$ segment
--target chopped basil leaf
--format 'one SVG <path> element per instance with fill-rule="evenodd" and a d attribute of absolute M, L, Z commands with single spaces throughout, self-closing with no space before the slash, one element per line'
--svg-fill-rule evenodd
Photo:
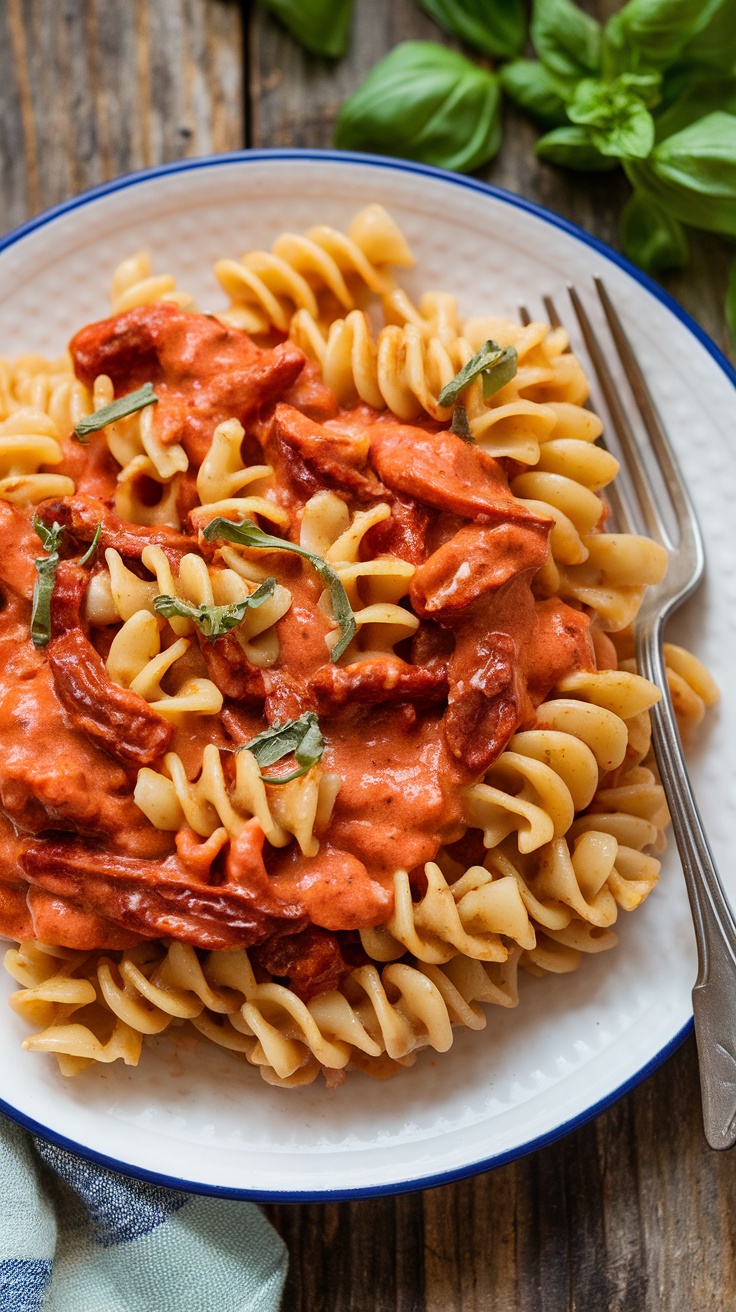
<path fill-rule="evenodd" d="M 318 555 L 284 540 L 265 533 L 251 520 L 245 519 L 238 523 L 217 516 L 204 528 L 203 535 L 208 542 L 223 539 L 243 546 L 268 550 L 282 550 L 296 554 L 308 560 L 329 590 L 334 618 L 341 631 L 341 635 L 331 652 L 331 661 L 337 661 L 344 652 L 357 631 L 357 627 L 352 609 L 343 585 L 335 570 Z"/>
<path fill-rule="evenodd" d="M 34 530 L 41 540 L 44 549 L 47 553 L 52 554 L 57 552 L 64 534 L 64 528 L 55 521 L 51 527 L 47 526 L 41 518 L 36 514 L 33 520 L 33 526 Z"/>
<path fill-rule="evenodd" d="M 73 429 L 73 435 L 83 444 L 87 443 L 91 434 L 118 420 L 158 402 L 151 383 L 147 382 L 140 388 L 119 398 L 79 421 Z"/>
<path fill-rule="evenodd" d="M 205 604 L 195 605 L 173 596 L 159 595 L 153 601 L 155 611 L 167 618 L 177 616 L 191 620 L 209 641 L 213 642 L 241 623 L 247 611 L 256 608 L 273 595 L 276 582 L 275 578 L 268 578 L 249 596 L 231 604 L 218 606 Z"/>
<path fill-rule="evenodd" d="M 89 547 L 82 557 L 79 559 L 78 563 L 81 567 L 87 565 L 92 558 L 97 548 L 101 535 L 102 523 L 99 522 L 92 540 Z"/>
<path fill-rule="evenodd" d="M 477 353 L 465 364 L 452 381 L 443 388 L 437 400 L 441 406 L 446 407 L 454 405 L 463 391 L 476 377 L 481 376 L 484 400 L 489 400 L 491 396 L 510 381 L 516 375 L 518 364 L 517 351 L 512 347 L 503 348 L 490 338 Z"/>
<path fill-rule="evenodd" d="M 56 522 L 49 528 L 36 514 L 33 521 L 33 527 L 49 555 L 35 560 L 37 576 L 34 586 L 30 630 L 33 643 L 37 647 L 45 647 L 49 642 L 51 635 L 50 601 L 54 590 L 59 558 L 58 548 L 64 535 L 64 528 Z"/>
<path fill-rule="evenodd" d="M 454 407 L 450 430 L 467 443 L 473 444 L 474 440 L 468 419 L 467 410 L 462 402 L 457 401 Z"/>
<path fill-rule="evenodd" d="M 302 776 L 323 758 L 324 744 L 316 714 L 310 710 L 296 720 L 272 727 L 264 731 L 238 750 L 250 750 L 261 768 L 269 766 L 293 754 L 299 768 L 286 776 L 260 776 L 266 783 L 283 784 Z"/>

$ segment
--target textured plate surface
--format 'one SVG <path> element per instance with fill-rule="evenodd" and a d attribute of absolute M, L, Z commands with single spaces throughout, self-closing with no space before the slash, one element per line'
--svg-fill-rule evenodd
<path fill-rule="evenodd" d="M 0 1099 L 8 1112 L 49 1136 L 126 1170 L 198 1190 L 294 1200 L 406 1189 L 467 1174 L 538 1146 L 596 1112 L 658 1063 L 688 1030 L 696 954 L 677 854 L 669 848 L 658 890 L 633 917 L 620 916 L 620 947 L 587 961 L 575 975 L 524 980 L 517 1011 L 490 1010 L 486 1031 L 458 1032 L 450 1054 L 423 1053 L 414 1068 L 383 1084 L 352 1075 L 341 1089 L 273 1090 L 252 1069 L 224 1052 L 163 1037 L 145 1049 L 140 1068 L 99 1067 L 65 1082 L 52 1060 L 20 1050 L 26 1028 L 11 1011 L 0 1010 Z M 464 313 L 515 314 L 522 302 L 541 318 L 541 296 L 550 293 L 564 308 L 567 283 L 589 288 L 593 274 L 602 274 L 632 336 L 678 450 L 706 532 L 709 568 L 705 586 L 672 625 L 671 637 L 692 647 L 714 673 L 726 695 L 691 754 L 694 778 L 712 843 L 733 897 L 736 887 L 730 855 L 736 770 L 736 710 L 729 695 L 729 657 L 736 639 L 736 597 L 730 507 L 736 503 L 736 459 L 733 453 L 734 376 L 710 342 L 645 279 L 594 242 L 550 215 L 476 183 L 408 165 L 350 157 L 273 152 L 190 162 L 115 183 L 42 217 L 0 243 L 0 355 L 28 350 L 58 355 L 74 329 L 109 312 L 106 291 L 114 264 L 142 247 L 151 251 L 155 272 L 172 272 L 203 310 L 221 308 L 224 298 L 210 270 L 216 258 L 268 246 L 285 227 L 299 231 L 321 222 L 343 227 L 360 206 L 378 199 L 402 224 L 418 262 L 402 280 L 412 293 L 436 287 L 455 292 Z M 2 1000 L 14 984 L 3 974 Z"/>

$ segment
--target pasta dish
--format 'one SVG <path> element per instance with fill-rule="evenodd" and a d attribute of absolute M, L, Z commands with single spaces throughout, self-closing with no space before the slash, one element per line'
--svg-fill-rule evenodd
<path fill-rule="evenodd" d="M 519 969 L 539 975 L 575 970 L 584 955 L 613 947 L 618 913 L 636 908 L 656 885 L 667 811 L 650 755 L 649 708 L 661 694 L 635 671 L 631 627 L 647 586 L 662 579 L 667 557 L 650 539 L 609 530 L 605 489 L 618 471 L 587 401 L 588 383 L 562 329 L 492 317 L 462 318 L 450 292 L 427 292 L 415 305 L 396 278 L 413 260 L 401 231 L 378 204 L 357 214 L 346 235 L 324 225 L 215 266 L 230 307 L 204 314 L 141 254 L 122 262 L 113 276 L 111 317 L 77 330 L 65 358 L 0 358 L 0 836 L 0 932 L 15 942 L 4 962 L 19 986 L 10 1003 L 34 1028 L 23 1047 L 55 1055 L 68 1076 L 95 1062 L 139 1062 L 144 1038 L 183 1024 L 248 1060 L 271 1085 L 340 1084 L 348 1067 L 381 1079 L 414 1062 L 421 1048 L 450 1049 L 454 1027 L 484 1028 L 486 1004 L 515 1007 Z M 691 726 L 718 695 L 708 674 L 688 651 L 667 646 L 668 676 L 682 726 Z"/>

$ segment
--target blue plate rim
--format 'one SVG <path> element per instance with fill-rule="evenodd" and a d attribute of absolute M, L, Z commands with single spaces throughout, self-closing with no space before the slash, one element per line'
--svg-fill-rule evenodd
<path fill-rule="evenodd" d="M 170 174 L 225 165 L 269 160 L 308 159 L 343 164 L 361 164 L 434 178 L 445 183 L 477 192 L 523 210 L 575 238 L 618 266 L 668 309 L 695 336 L 736 388 L 736 370 L 710 336 L 668 292 L 626 258 L 572 222 L 542 206 L 492 184 L 427 165 L 374 154 L 313 149 L 271 148 L 236 151 L 169 162 L 121 176 L 88 190 L 40 213 L 0 238 L 0 254 L 30 234 L 65 215 L 116 192 Z M 668 1059 L 693 1031 L 692 1018 L 629 1079 L 598 1101 L 559 1126 L 520 1145 L 466 1166 L 409 1181 L 347 1189 L 290 1191 L 262 1190 L 211 1185 L 196 1181 L 189 1181 L 129 1164 L 91 1149 L 47 1128 L 0 1098 L 0 1110 L 26 1130 L 91 1162 L 133 1178 L 177 1190 L 214 1197 L 269 1203 L 316 1203 L 395 1195 L 444 1185 L 491 1170 L 551 1144 L 592 1120 L 636 1087 Z"/>

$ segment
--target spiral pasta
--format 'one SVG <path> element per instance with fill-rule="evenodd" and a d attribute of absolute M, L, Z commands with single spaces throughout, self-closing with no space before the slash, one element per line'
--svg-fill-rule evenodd
<path fill-rule="evenodd" d="M 48 498 L 69 495 L 74 491 L 74 482 L 67 476 L 53 472 L 63 459 L 62 442 L 77 421 L 90 412 L 91 400 L 84 385 L 75 378 L 68 358 L 52 361 L 36 355 L 26 355 L 14 360 L 0 358 L 0 497 L 17 505 L 36 504 Z"/>
<path fill-rule="evenodd" d="M 118 944 L 84 949 L 23 940 L 5 959 L 19 986 L 10 1003 L 35 1029 L 25 1048 L 55 1054 L 65 1075 L 97 1062 L 137 1064 L 146 1040 L 180 1026 L 241 1057 L 275 1086 L 339 1085 L 350 1067 L 381 1079 L 412 1064 L 421 1050 L 448 1051 L 455 1027 L 483 1029 L 486 1005 L 516 1006 L 519 969 L 539 976 L 575 970 L 584 956 L 613 948 L 620 912 L 637 908 L 657 884 L 668 812 L 652 756 L 649 711 L 660 693 L 636 672 L 631 626 L 647 587 L 662 579 L 667 556 L 647 537 L 607 532 L 605 494 L 618 463 L 599 442 L 604 425 L 586 406 L 588 383 L 563 329 L 460 314 L 452 294 L 432 290 L 414 302 L 394 280 L 394 269 L 413 262 L 403 234 L 380 205 L 357 213 L 346 234 L 322 225 L 215 266 L 230 303 L 213 326 L 167 276 L 154 275 L 143 252 L 118 265 L 110 294 L 124 325 L 154 323 L 167 350 L 182 331 L 213 368 L 174 368 L 172 386 L 162 348 L 159 401 L 108 425 L 86 459 L 66 438 L 77 421 L 126 392 L 130 361 L 116 374 L 115 323 L 93 325 L 79 382 L 68 359 L 0 360 L 0 497 L 23 507 L 75 491 L 65 468 L 84 471 L 61 555 L 71 558 L 105 502 L 105 553 L 66 575 L 61 617 L 72 626 L 72 583 L 87 583 L 77 651 L 93 649 L 95 677 L 124 723 L 128 689 L 150 703 L 169 725 L 110 777 L 110 850 L 88 844 L 89 829 L 72 824 L 49 859 L 47 837 L 12 836 L 32 874 L 27 909 L 39 941 L 57 921 L 61 943 Z M 665 645 L 668 678 L 682 732 L 692 731 L 718 693 L 706 670 L 683 648 Z M 461 390 L 459 412 L 439 404 L 440 393 L 491 339 L 517 358 L 516 373 L 487 398 L 478 375 Z M 270 381 L 241 405 L 219 353 L 250 360 Z M 201 535 L 217 517 L 253 521 L 265 550 Z M 78 689 L 65 684 L 62 629 L 53 671 L 60 715 L 79 728 Z M 287 407 L 309 421 L 288 443 L 278 425 Z M 117 746 L 101 716 L 86 732 L 114 758 Z M 421 608 L 425 588 L 454 597 L 451 608 Z M 130 846 L 117 846 L 119 806 L 128 808 Z M 170 896 L 178 914 L 165 919 L 153 902 Z M 346 605 L 355 634 L 342 651 Z M 201 609 L 233 606 L 240 612 L 216 618 Z M 50 894 L 61 868 L 67 892 Z M 297 769 L 268 771 L 293 756 Z"/>
<path fill-rule="evenodd" d="M 316 765 L 300 778 L 278 786 L 267 786 L 261 777 L 256 759 L 250 751 L 242 749 L 235 754 L 232 784 L 226 780 L 220 751 L 210 743 L 204 749 L 201 772 L 195 782 L 188 779 L 180 757 L 175 753 L 168 753 L 163 760 L 165 774 L 146 767 L 139 770 L 134 796 L 137 805 L 157 828 L 178 832 L 186 823 L 196 834 L 208 839 L 217 834 L 220 845 L 239 836 L 250 820 L 255 819 L 271 847 L 284 847 L 294 836 L 305 856 L 315 856 L 319 848 L 317 834 L 328 822 L 340 780 Z"/>
<path fill-rule="evenodd" d="M 342 1072 L 349 1062 L 381 1075 L 414 1061 L 418 1050 L 426 1046 L 445 1052 L 451 1044 L 453 1024 L 481 1030 L 487 1021 L 478 1001 L 509 1007 L 517 1005 L 516 973 L 519 951 L 514 950 L 503 964 L 495 965 L 459 958 L 446 966 L 393 964 L 380 971 L 371 965 L 352 970 L 340 987 L 305 1004 L 285 987 L 268 979 L 257 981 L 245 950 L 209 953 L 201 960 L 187 945 L 150 943 L 122 952 L 116 962 L 104 954 L 71 953 L 27 943 L 6 953 L 5 967 L 23 987 L 10 998 L 14 1011 L 43 1030 L 23 1041 L 26 1049 L 56 1054 L 63 1073 L 73 1075 L 94 1061 L 138 1063 L 144 1035 L 157 1035 L 172 1025 L 191 1024 L 208 1040 L 245 1056 L 269 1083 L 291 1086 L 311 1082 L 322 1068 L 327 1074 Z"/>
<path fill-rule="evenodd" d="M 333 567 L 344 587 L 354 615 L 357 634 L 348 651 L 347 660 L 359 658 L 361 653 L 373 655 L 392 651 L 395 644 L 414 634 L 418 627 L 418 618 L 398 604 L 408 593 L 415 566 L 391 554 L 361 560 L 361 545 L 370 529 L 387 519 L 391 512 L 390 505 L 380 502 L 365 511 L 356 511 L 351 517 L 345 504 L 336 494 L 326 491 L 315 494 L 306 504 L 301 522 L 300 545 L 319 555 Z M 328 594 L 323 594 L 320 603 L 331 617 Z M 338 636 L 336 628 L 327 638 L 328 646 L 332 647 Z"/>
<path fill-rule="evenodd" d="M 166 555 L 160 547 L 149 545 L 142 552 L 142 563 L 156 578 L 150 581 L 142 579 L 125 565 L 119 552 L 109 547 L 105 554 L 107 569 L 96 574 L 91 581 L 86 600 L 86 615 L 90 623 L 100 625 L 124 621 L 123 627 L 113 641 L 116 662 L 119 654 L 122 672 L 130 670 L 130 682 L 143 674 L 143 654 L 151 648 L 148 661 L 159 657 L 160 645 L 156 647 L 161 629 L 167 628 L 181 640 L 175 656 L 168 647 L 151 675 L 161 666 L 167 668 L 189 650 L 190 642 L 181 642 L 194 631 L 192 620 L 173 615 L 166 624 L 155 613 L 153 603 L 156 596 L 167 595 L 200 606 L 226 606 L 246 599 L 254 589 L 237 570 L 209 566 L 195 553 L 186 553 L 181 559 L 178 572 L 174 572 Z M 283 585 L 275 584 L 272 594 L 257 608 L 247 610 L 236 631 L 236 638 L 251 664 L 263 667 L 273 664 L 278 657 L 278 640 L 274 626 L 291 604 L 291 593 Z"/>
<path fill-rule="evenodd" d="M 471 867 L 450 885 L 439 866 L 431 861 L 425 865 L 426 893 L 417 903 L 413 900 L 408 874 L 399 870 L 394 877 L 394 912 L 384 928 L 361 930 L 361 941 L 369 956 L 378 961 L 395 960 L 407 951 L 418 961 L 432 964 L 445 963 L 458 954 L 477 960 L 503 962 L 508 958 L 509 949 L 504 940 L 529 948 L 534 946 L 534 933 L 514 878 L 496 878 L 482 866 Z"/>
<path fill-rule="evenodd" d="M 241 260 L 222 259 L 215 266 L 215 275 L 231 299 L 231 305 L 222 317 L 257 336 L 273 328 L 287 334 L 291 317 L 296 309 L 305 309 L 316 319 L 335 306 L 351 311 L 364 291 L 379 294 L 388 292 L 392 285 L 390 265 L 409 266 L 413 261 L 403 236 L 394 221 L 380 205 L 370 205 L 355 216 L 346 235 L 326 226 L 313 227 L 305 235 L 283 234 L 274 242 L 271 252 L 253 251 L 246 253 Z"/>
<path fill-rule="evenodd" d="M 170 275 L 152 275 L 150 255 L 145 251 L 139 251 L 118 264 L 113 274 L 110 290 L 111 309 L 114 315 L 140 306 L 161 302 L 171 303 L 188 311 L 194 308 L 194 302 L 189 294 L 176 289 L 175 279 Z"/>

